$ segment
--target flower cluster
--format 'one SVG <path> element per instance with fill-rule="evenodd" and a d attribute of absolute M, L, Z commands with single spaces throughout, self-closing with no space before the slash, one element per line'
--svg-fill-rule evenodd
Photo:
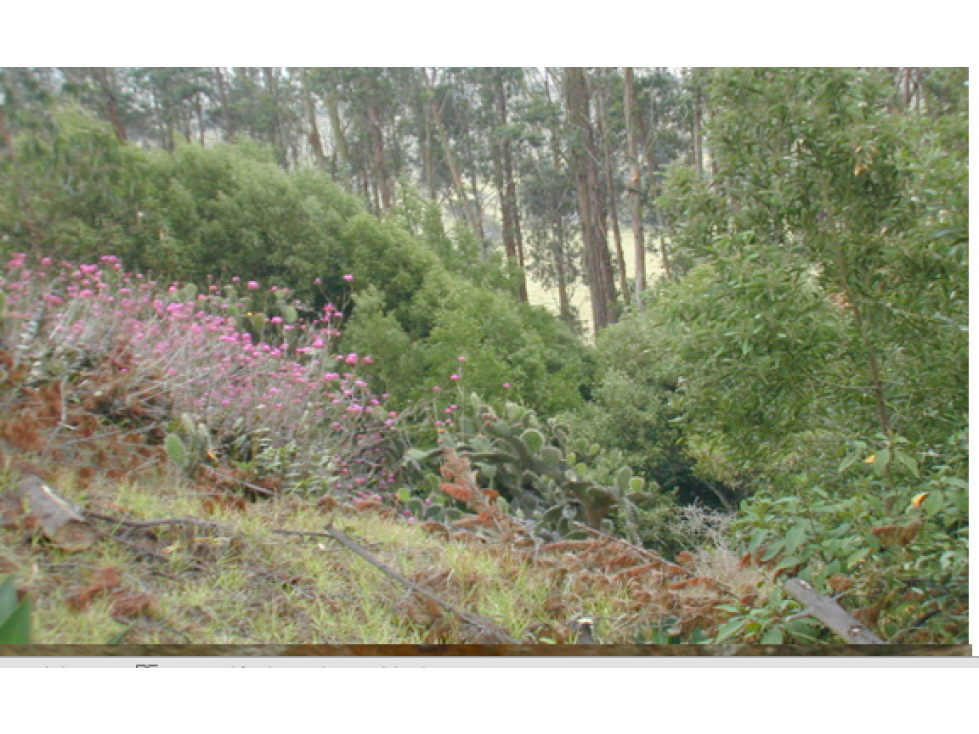
<path fill-rule="evenodd" d="M 395 481 L 383 458 L 385 442 L 399 415 L 382 407 L 383 396 L 375 395 L 362 368 L 374 363 L 370 355 L 332 354 L 343 311 L 328 303 L 319 314 L 301 319 L 302 304 L 288 301 L 288 288 L 263 289 L 259 281 L 248 281 L 240 294 L 238 277 L 223 288 L 209 276 L 207 290 L 200 294 L 194 285 L 160 284 L 149 275 L 125 273 L 118 258 L 105 255 L 98 264 L 75 264 L 42 258 L 33 269 L 24 253 L 17 253 L 6 264 L 6 275 L 0 274 L 0 291 L 6 298 L 5 317 L 0 322 L 0 346 L 40 363 L 45 355 L 83 365 L 91 357 L 115 358 L 119 373 L 150 380 L 170 398 L 174 414 L 188 413 L 207 424 L 218 444 L 240 434 L 263 434 L 276 446 L 298 446 L 293 457 L 292 475 L 317 474 L 339 489 L 355 489 L 368 484 L 382 487 Z M 32 320 L 38 321 L 38 303 L 46 308 L 31 340 L 34 357 L 26 353 L 22 335 Z"/>

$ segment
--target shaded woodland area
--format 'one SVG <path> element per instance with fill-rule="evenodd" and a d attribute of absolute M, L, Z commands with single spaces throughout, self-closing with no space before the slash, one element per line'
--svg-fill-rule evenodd
<path fill-rule="evenodd" d="M 287 67 L 53 68 L 0 68 L 0 470 L 10 498 L 27 474 L 70 497 L 72 522 L 118 520 L 105 535 L 150 564 L 173 564 L 177 546 L 201 586 L 221 588 L 229 559 L 205 543 L 141 526 L 180 512 L 187 526 L 231 540 L 268 604 L 285 576 L 318 585 L 312 565 L 285 571 L 286 556 L 264 561 L 239 512 L 273 536 L 288 517 L 297 544 L 315 537 L 319 511 L 350 518 L 396 556 L 414 559 L 398 573 L 446 603 L 439 611 L 417 594 L 406 602 L 384 585 L 362 642 L 470 642 L 477 627 L 507 641 L 572 642 L 579 616 L 596 617 L 599 640 L 618 643 L 815 644 L 834 640 L 782 587 L 793 576 L 834 598 L 885 643 L 964 643 L 968 636 L 968 69 L 955 68 L 297 68 Z M 100 544 L 73 551 L 43 545 L 45 574 L 32 579 L 53 640 L 75 642 L 70 614 L 89 614 L 89 633 L 102 634 L 97 600 L 127 598 L 136 642 L 173 642 L 161 619 L 187 605 L 160 581 L 135 604 L 112 573 L 71 581 L 88 590 L 68 613 L 56 598 L 58 553 L 105 553 Z M 312 592 L 296 602 L 295 630 L 273 634 L 289 642 L 350 642 L 356 628 L 317 621 Z M 0 570 L 19 579 L 36 559 L 21 542 L 44 528 L 11 504 L 4 527 L 10 549 Z M 466 613 L 452 544 L 480 547 L 486 564 L 463 569 L 485 595 Z M 223 628 L 176 611 L 167 619 L 194 642 L 210 642 Z M 173 483 L 197 494 L 193 505 L 166 498 Z M 574 288 L 588 289 L 587 314 L 574 307 Z M 531 297 L 538 286 L 555 297 L 553 310 Z M 507 612 L 492 612 L 494 594 L 508 594 Z M 250 645 L 274 641 L 251 629 Z"/>

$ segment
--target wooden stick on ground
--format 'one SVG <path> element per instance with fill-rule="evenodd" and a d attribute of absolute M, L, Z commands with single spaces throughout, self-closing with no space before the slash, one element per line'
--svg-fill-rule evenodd
<path fill-rule="evenodd" d="M 444 609 L 456 615 L 470 625 L 490 634 L 494 640 L 494 644 L 517 644 L 516 640 L 497 627 L 489 620 L 460 609 L 438 597 L 423 587 L 404 577 L 376 558 L 342 532 L 328 525 L 325 534 L 339 542 L 347 548 L 392 578 L 416 592 L 430 599 Z M 274 532 L 285 534 L 296 534 L 295 531 L 284 531 L 278 530 Z M 301 533 L 307 535 L 310 533 Z"/>
<path fill-rule="evenodd" d="M 785 588 L 788 593 L 807 607 L 799 616 L 814 616 L 850 644 L 887 644 L 844 609 L 832 598 L 820 594 L 804 579 L 794 578 L 785 582 Z"/>
<path fill-rule="evenodd" d="M 209 521 L 187 518 L 181 518 L 165 519 L 146 521 L 136 521 L 126 520 L 109 516 L 88 512 L 86 516 L 99 520 L 133 528 L 149 528 L 166 525 L 188 525 L 228 532 L 226 528 L 216 523 Z"/>

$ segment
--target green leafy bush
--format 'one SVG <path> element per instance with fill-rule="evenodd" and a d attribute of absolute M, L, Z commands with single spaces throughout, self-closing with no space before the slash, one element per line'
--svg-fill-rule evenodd
<path fill-rule="evenodd" d="M 732 525 L 732 532 L 758 560 L 784 576 L 797 574 L 831 597 L 846 591 L 848 606 L 884 639 L 902 642 L 964 642 L 967 632 L 968 580 L 968 548 L 967 435 L 959 433 L 943 446 L 917 453 L 904 439 L 882 440 L 876 448 L 860 442 L 853 447 L 860 461 L 845 460 L 842 475 L 826 486 L 809 473 L 793 476 L 794 492 L 760 491 L 742 504 L 741 515 Z M 771 603 L 782 605 L 782 598 Z"/>

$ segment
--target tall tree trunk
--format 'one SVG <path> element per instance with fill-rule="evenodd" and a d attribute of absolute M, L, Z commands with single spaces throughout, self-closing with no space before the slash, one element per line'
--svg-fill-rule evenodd
<path fill-rule="evenodd" d="M 315 101 L 310 88 L 308 76 L 308 69 L 304 67 L 301 71 L 301 77 L 303 94 L 309 128 L 308 141 L 318 166 L 322 170 L 326 170 L 327 163 L 317 122 Z"/>
<path fill-rule="evenodd" d="M 524 267 L 522 245 L 519 239 L 519 218 L 512 172 L 512 162 L 509 155 L 509 141 L 505 134 L 505 127 L 507 123 L 506 92 L 502 72 L 497 69 L 494 75 L 494 91 L 496 114 L 496 128 L 491 134 L 490 145 L 495 187 L 498 195 L 502 224 L 504 246 L 508 260 L 522 269 Z M 522 282 L 518 294 L 521 301 L 528 302 L 526 283 Z"/>
<path fill-rule="evenodd" d="M 344 129 L 339 110 L 338 95 L 334 79 L 329 85 L 327 89 L 325 100 L 334 142 L 334 150 L 339 162 L 339 169 L 338 177 L 341 183 L 349 185 L 351 172 L 351 159 Z"/>
<path fill-rule="evenodd" d="M 267 94 L 271 94 L 272 104 L 272 142 L 276 155 L 277 161 L 282 168 L 287 168 L 288 164 L 287 155 L 287 147 L 285 143 L 280 111 L 281 107 L 277 74 L 275 67 L 263 67 L 263 72 Z"/>
<path fill-rule="evenodd" d="M 619 274 L 620 288 L 624 298 L 628 292 L 626 266 L 619 221 L 613 177 L 611 153 L 606 121 L 605 93 L 603 88 L 597 96 L 597 115 L 599 135 L 603 151 L 603 170 L 609 216 L 611 221 Z"/>
<path fill-rule="evenodd" d="M 640 148 L 647 166 L 649 181 L 649 188 L 654 199 L 657 195 L 657 189 L 656 174 L 658 170 L 653 152 L 653 142 L 643 116 L 637 108 L 635 119 L 638 124 L 638 131 L 641 135 Z M 660 247 L 661 261 L 664 275 L 667 279 L 671 279 L 671 269 L 665 237 L 660 236 Z M 657 224 L 662 223 L 655 209 L 653 211 Z"/>
<path fill-rule="evenodd" d="M 119 112 L 117 97 L 112 78 L 111 69 L 104 67 L 94 67 L 93 74 L 101 88 L 106 111 L 117 138 L 122 142 L 127 142 L 127 133 Z"/>
<path fill-rule="evenodd" d="M 646 288 L 646 271 L 644 237 L 642 214 L 642 182 L 637 131 L 635 94 L 634 94 L 633 71 L 632 67 L 625 67 L 623 71 L 624 81 L 624 93 L 625 117 L 629 155 L 631 166 L 631 178 L 628 186 L 634 241 L 634 253 L 636 273 L 635 278 L 635 301 L 638 307 L 642 306 L 641 294 Z"/>
<path fill-rule="evenodd" d="M 463 206 L 468 225 L 473 233 L 482 240 L 482 226 L 477 212 L 473 204 L 466 195 L 465 186 L 457 161 L 452 149 L 447 131 L 444 126 L 435 96 L 435 90 L 424 67 L 420 69 L 421 77 L 429 95 L 428 105 L 432 121 L 434 122 L 453 181 L 457 196 Z"/>
<path fill-rule="evenodd" d="M 222 118 L 224 129 L 224 138 L 226 143 L 233 144 L 235 141 L 235 133 L 231 115 L 230 105 L 228 100 L 224 74 L 221 67 L 214 67 Z"/>
<path fill-rule="evenodd" d="M 383 131 L 381 121 L 381 110 L 373 103 L 368 109 L 368 122 L 372 146 L 373 169 L 375 173 L 376 183 L 379 192 L 381 209 L 382 212 L 388 212 L 393 206 L 393 200 L 383 138 Z"/>
<path fill-rule="evenodd" d="M 195 111 L 197 116 L 198 126 L 198 136 L 201 147 L 205 147 L 205 125 L 203 107 L 202 96 L 202 92 L 197 92 L 194 97 L 195 107 Z"/>
<path fill-rule="evenodd" d="M 556 217 L 553 227 L 553 239 L 552 252 L 554 259 L 559 301 L 559 317 L 567 323 L 571 323 L 572 315 L 568 287 L 568 280 L 565 265 L 564 231 L 559 219 Z"/>
<path fill-rule="evenodd" d="M 581 222 L 586 269 L 591 296 L 593 323 L 596 333 L 614 321 L 611 309 L 614 298 L 614 285 L 605 232 L 600 225 L 599 184 L 596 164 L 597 156 L 590 118 L 588 89 L 584 69 L 577 67 L 567 67 L 565 71 L 565 93 L 571 136 L 571 159 L 576 181 L 579 217 Z"/>
<path fill-rule="evenodd" d="M 703 156 L 702 101 L 699 90 L 695 95 L 694 103 L 693 126 L 692 134 L 693 142 L 693 154 L 695 167 L 702 178 L 704 174 Z"/>

